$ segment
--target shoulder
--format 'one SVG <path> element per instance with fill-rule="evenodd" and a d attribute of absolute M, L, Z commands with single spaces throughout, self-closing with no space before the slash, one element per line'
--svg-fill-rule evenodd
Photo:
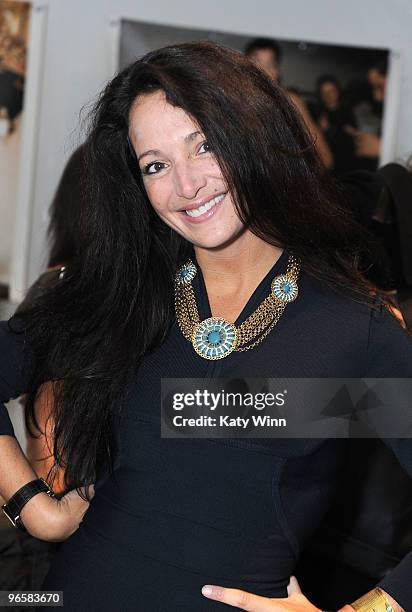
<path fill-rule="evenodd" d="M 306 317 L 321 322 L 326 326 L 333 326 L 344 325 L 347 330 L 357 330 L 358 333 L 368 334 L 372 312 L 373 299 L 370 300 L 370 304 L 364 303 L 345 292 L 333 288 L 324 282 L 312 276 L 304 271 L 302 271 L 300 277 L 299 286 L 300 290 L 301 308 L 304 312 Z"/>
<path fill-rule="evenodd" d="M 50 268 L 40 275 L 39 277 L 28 290 L 24 300 L 21 302 L 16 311 L 17 313 L 22 312 L 30 308 L 35 303 L 36 299 L 45 293 L 50 288 L 55 285 L 64 273 L 65 267 L 63 266 L 56 266 L 51 268 Z"/>
<path fill-rule="evenodd" d="M 2 398 L 1 401 L 6 401 L 3 397 L 15 397 L 20 394 L 22 381 L 27 379 L 30 371 L 32 356 L 30 348 L 27 342 L 24 328 L 21 319 L 14 317 L 9 321 L 0 321 L 0 366 L 1 370 L 0 381 L 0 385 Z"/>
<path fill-rule="evenodd" d="M 403 377 L 407 378 L 412 377 L 412 338 L 409 332 L 402 327 L 400 323 L 396 318 L 384 305 L 380 304 L 378 308 L 373 311 L 371 315 L 371 321 L 369 330 L 368 353 L 368 362 L 367 375 L 371 377 Z"/>
<path fill-rule="evenodd" d="M 358 352 L 364 356 L 362 360 L 364 364 L 364 376 L 379 377 L 401 377 L 412 376 L 412 339 L 410 334 L 403 328 L 398 320 L 383 303 L 379 302 L 362 303 L 349 296 L 335 290 L 318 280 L 303 272 L 301 281 L 302 295 L 301 307 L 303 316 L 307 323 L 315 326 L 333 342 L 337 350 L 348 350 L 353 354 Z"/>

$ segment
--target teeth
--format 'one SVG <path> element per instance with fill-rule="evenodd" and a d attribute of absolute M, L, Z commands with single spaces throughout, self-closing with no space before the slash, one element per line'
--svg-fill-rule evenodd
<path fill-rule="evenodd" d="M 220 195 L 211 200 L 205 204 L 196 209 L 188 210 L 185 211 L 189 216 L 194 217 L 198 217 L 208 211 L 214 206 L 221 201 L 222 201 L 225 196 L 225 194 L 220 194 Z"/>

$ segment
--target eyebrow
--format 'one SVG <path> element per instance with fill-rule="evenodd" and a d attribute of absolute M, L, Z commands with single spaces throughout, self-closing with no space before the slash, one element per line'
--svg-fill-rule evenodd
<path fill-rule="evenodd" d="M 152 149 L 144 152 L 138 157 L 138 163 L 144 157 L 150 155 L 155 155 L 153 156 L 161 155 L 161 150 Z M 198 135 L 202 135 L 200 131 L 196 131 L 189 134 L 184 137 L 184 142 L 186 143 L 190 143 L 194 141 Z"/>

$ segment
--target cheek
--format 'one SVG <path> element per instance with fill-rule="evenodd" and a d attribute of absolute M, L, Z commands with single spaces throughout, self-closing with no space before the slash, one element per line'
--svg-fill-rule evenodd
<path fill-rule="evenodd" d="M 219 179 L 224 182 L 225 182 L 220 168 L 217 162 L 213 157 L 209 157 L 202 162 L 202 166 L 201 170 L 209 176 L 215 179 Z"/>
<path fill-rule="evenodd" d="M 160 215 L 166 210 L 168 200 L 168 196 L 167 191 L 160 181 L 156 183 L 156 181 L 151 182 L 147 181 L 144 184 L 147 196 L 151 204 L 156 212 Z"/>

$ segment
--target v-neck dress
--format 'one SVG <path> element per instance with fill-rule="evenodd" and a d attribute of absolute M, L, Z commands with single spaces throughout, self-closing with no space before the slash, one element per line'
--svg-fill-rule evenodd
<path fill-rule="evenodd" d="M 264 341 L 249 352 L 233 352 L 223 360 L 209 361 L 198 356 L 175 322 L 161 347 L 145 357 L 114 425 L 118 448 L 113 475 L 99 474 L 95 496 L 78 530 L 61 545 L 43 588 L 64 591 L 64 610 L 195 612 L 229 609 L 226 605 L 203 598 L 200 587 L 209 583 L 244 589 L 268 597 L 285 597 L 287 585 L 302 550 L 330 506 L 345 449 L 346 440 L 322 439 L 165 439 L 160 436 L 160 378 L 253 377 L 412 377 L 412 344 L 406 332 L 386 310 L 374 311 L 332 290 L 302 271 L 299 277 L 299 297 L 287 306 L 279 322 Z M 2 323 L 0 329 L 0 400 L 4 402 L 24 391 L 28 368 L 19 366 L 24 362 L 28 348 Z M 408 609 L 412 609 L 412 552 L 379 584 Z M 243 322 L 269 293 L 272 277 L 286 271 L 288 255 L 285 251 L 251 296 L 236 323 Z M 406 470 L 412 475 L 412 440 L 392 439 L 387 441 Z M 201 320 L 211 315 L 205 284 L 200 269 L 193 282 Z M 0 421 L 0 433 L 13 435 L 5 409 Z"/>

